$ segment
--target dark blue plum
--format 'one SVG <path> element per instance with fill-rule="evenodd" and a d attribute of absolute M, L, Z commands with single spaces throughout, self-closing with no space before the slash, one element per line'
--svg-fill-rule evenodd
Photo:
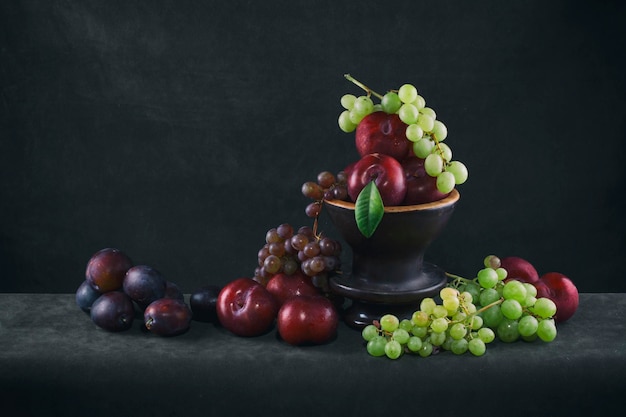
<path fill-rule="evenodd" d="M 121 288 L 126 273 L 133 264 L 131 259 L 123 252 L 114 248 L 104 248 L 93 255 L 88 262 L 86 270 L 86 279 L 94 288 L 103 293 L 117 290 Z"/>
<path fill-rule="evenodd" d="M 81 310 L 88 314 L 90 314 L 91 307 L 95 300 L 101 296 L 102 294 L 93 287 L 89 281 L 85 280 L 78 288 L 75 294 L 75 299 L 77 304 Z"/>
<path fill-rule="evenodd" d="M 90 313 L 92 321 L 99 327 L 108 331 L 117 332 L 129 329 L 132 325 L 135 314 L 133 302 L 128 295 L 120 291 L 106 292 L 93 302 Z"/>
<path fill-rule="evenodd" d="M 141 309 L 145 309 L 148 305 L 154 301 L 164 297 L 166 290 L 166 281 L 158 270 L 146 265 L 137 265 L 129 269 L 123 281 L 123 290 L 132 300 L 136 302 Z"/>
<path fill-rule="evenodd" d="M 221 287 L 214 285 L 206 285 L 195 290 L 190 296 L 190 305 L 193 315 L 194 320 L 206 322 L 217 322 L 217 312 L 216 310 L 217 300 Z"/>
<path fill-rule="evenodd" d="M 144 311 L 144 323 L 146 328 L 153 333 L 162 336 L 173 336 L 181 334 L 185 332 L 189 329 L 192 316 L 190 308 L 182 301 L 176 299 L 166 298 L 162 298 L 151 303 Z"/>
<path fill-rule="evenodd" d="M 179 286 L 175 283 L 171 281 L 166 281 L 166 288 L 164 298 L 169 298 L 176 299 L 182 301 L 184 301 L 184 295 L 182 291 Z"/>

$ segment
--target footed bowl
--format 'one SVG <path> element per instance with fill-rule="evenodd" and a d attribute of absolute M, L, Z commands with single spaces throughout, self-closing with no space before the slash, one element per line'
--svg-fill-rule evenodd
<path fill-rule="evenodd" d="M 353 328 L 361 328 L 388 313 L 397 315 L 400 319 L 407 318 L 417 309 L 422 298 L 435 296 L 447 283 L 445 271 L 433 264 L 424 261 L 425 251 L 445 227 L 460 197 L 458 192 L 455 188 L 446 198 L 434 202 L 416 205 L 386 207 L 381 221 L 373 235 L 369 239 L 362 235 L 356 224 L 354 203 L 337 200 L 325 200 L 325 209 L 335 227 L 352 250 L 352 266 L 350 274 L 344 274 L 332 277 L 329 283 L 332 291 L 351 300 L 351 304 L 344 313 L 344 321 Z"/>

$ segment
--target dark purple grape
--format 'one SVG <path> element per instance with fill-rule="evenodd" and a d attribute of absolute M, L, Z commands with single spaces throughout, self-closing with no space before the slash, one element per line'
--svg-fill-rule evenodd
<path fill-rule="evenodd" d="M 88 262 L 86 269 L 86 279 L 95 289 L 101 293 L 117 290 L 121 288 L 127 271 L 133 266 L 131 259 L 126 254 L 119 250 L 114 248 L 106 248 L 99 251 L 92 256 Z"/>
<path fill-rule="evenodd" d="M 280 271 L 282 264 L 281 259 L 277 256 L 273 255 L 269 255 L 265 260 L 263 266 L 268 273 L 272 274 L 277 273 Z"/>
<path fill-rule="evenodd" d="M 318 202 L 314 202 L 309 204 L 305 207 L 305 213 L 308 217 L 313 218 L 314 218 L 318 217 L 321 211 L 321 207 L 323 207 Z"/>
<path fill-rule="evenodd" d="M 298 251 L 300 251 L 304 249 L 305 245 L 309 242 L 309 238 L 304 234 L 300 233 L 298 233 L 291 238 L 291 244 L 294 249 Z"/>
<path fill-rule="evenodd" d="M 320 185 L 315 182 L 310 181 L 306 182 L 302 185 L 302 192 L 304 196 L 314 200 L 320 200 L 323 198 L 324 192 Z"/>
<path fill-rule="evenodd" d="M 315 235 L 312 228 L 309 226 L 302 226 L 298 231 L 298 233 L 303 235 L 307 237 L 309 241 L 312 241 L 316 239 Z"/>
<path fill-rule="evenodd" d="M 217 322 L 217 315 L 216 308 L 217 300 L 221 287 L 214 285 L 206 285 L 195 290 L 190 296 L 190 305 L 193 315 L 194 320 L 206 322 Z"/>
<path fill-rule="evenodd" d="M 166 281 L 166 287 L 165 291 L 164 298 L 168 298 L 177 299 L 181 301 L 184 301 L 184 295 L 182 291 L 179 286 L 175 283 L 171 281 Z"/>
<path fill-rule="evenodd" d="M 78 288 L 75 295 L 76 302 L 79 307 L 85 312 L 89 314 L 92 306 L 96 299 L 100 297 L 101 293 L 96 290 L 86 279 Z"/>
<path fill-rule="evenodd" d="M 271 244 L 269 243 L 281 242 L 282 240 L 276 228 L 271 228 L 273 229 L 268 230 L 266 234 L 266 243 Z"/>
<path fill-rule="evenodd" d="M 154 301 L 164 297 L 166 289 L 166 281 L 158 270 L 146 265 L 138 265 L 129 269 L 124 280 L 123 285 L 124 292 L 133 300 L 138 304 L 140 308 L 145 309 L 148 305 Z"/>
<path fill-rule="evenodd" d="M 102 294 L 92 305 L 90 315 L 93 322 L 99 327 L 108 331 L 116 332 L 129 329 L 132 325 L 135 313 L 133 303 L 130 297 L 121 291 L 114 291 Z"/>
<path fill-rule="evenodd" d="M 314 257 L 320 254 L 320 246 L 318 242 L 316 241 L 312 241 L 314 242 L 310 242 L 304 247 L 303 251 L 305 255 L 310 258 Z"/>
<path fill-rule="evenodd" d="M 189 329 L 192 316 L 192 311 L 185 303 L 179 300 L 166 298 L 162 298 L 150 303 L 146 308 L 144 312 L 144 323 L 146 328 L 153 333 L 162 336 L 172 336 L 181 334 Z"/>
<path fill-rule="evenodd" d="M 290 224 L 286 223 L 279 225 L 276 230 L 277 230 L 278 235 L 284 240 L 288 239 L 292 237 L 294 232 L 293 228 Z"/>
<path fill-rule="evenodd" d="M 327 237 L 323 237 L 319 242 L 319 247 L 322 255 L 333 255 L 335 251 L 335 244 L 333 239 Z"/>
<path fill-rule="evenodd" d="M 285 253 L 285 246 L 283 242 L 275 242 L 268 245 L 269 253 L 276 256 L 280 257 L 284 255 Z"/>
<path fill-rule="evenodd" d="M 328 171 L 324 171 L 320 173 L 319 173 L 317 177 L 317 181 L 320 186 L 325 189 L 331 187 L 336 181 L 335 175 Z"/>
<path fill-rule="evenodd" d="M 347 187 L 342 185 L 339 185 L 333 188 L 333 198 L 339 200 L 347 200 L 348 198 L 348 194 Z"/>

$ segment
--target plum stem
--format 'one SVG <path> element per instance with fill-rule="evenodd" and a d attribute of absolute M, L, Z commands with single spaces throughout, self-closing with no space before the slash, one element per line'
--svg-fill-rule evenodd
<path fill-rule="evenodd" d="M 344 74 L 344 77 L 367 92 L 369 94 L 373 95 L 378 98 L 381 99 L 384 97 L 382 95 L 374 91 L 359 81 L 354 78 L 349 74 Z"/>

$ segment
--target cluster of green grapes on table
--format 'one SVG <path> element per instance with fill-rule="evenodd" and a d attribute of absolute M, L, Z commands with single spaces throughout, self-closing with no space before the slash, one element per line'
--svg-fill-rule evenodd
<path fill-rule="evenodd" d="M 449 274 L 452 279 L 438 294 L 438 298 L 428 297 L 422 300 L 418 310 L 413 313 L 411 318 L 401 319 L 392 314 L 385 314 L 378 320 L 362 328 L 362 337 L 367 342 L 366 347 L 368 353 L 373 356 L 385 356 L 394 360 L 405 354 L 414 354 L 424 358 L 444 350 L 460 355 L 469 352 L 477 357 L 485 354 L 487 345 L 495 340 L 511 342 L 521 339 L 529 342 L 539 339 L 545 342 L 552 342 L 558 335 L 554 319 L 556 304 L 546 297 L 536 298 L 537 290 L 533 285 L 513 279 L 507 279 L 507 271 L 501 267 L 497 256 L 491 255 L 484 259 L 484 268 L 478 271 L 477 276 L 470 280 Z"/>

